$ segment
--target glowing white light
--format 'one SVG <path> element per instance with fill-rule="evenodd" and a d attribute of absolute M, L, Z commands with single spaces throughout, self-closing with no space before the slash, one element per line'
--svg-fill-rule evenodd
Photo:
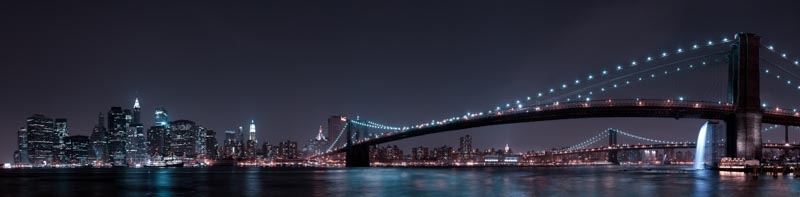
<path fill-rule="evenodd" d="M 647 57 L 646 60 L 648 61 L 652 61 L 652 57 Z"/>
<path fill-rule="evenodd" d="M 541 92 L 537 94 L 538 97 L 542 97 L 543 93 L 542 94 Z"/>
<path fill-rule="evenodd" d="M 787 54 L 785 53 L 784 53 L 780 55 L 784 58 L 787 58 Z"/>
<path fill-rule="evenodd" d="M 724 42 L 729 42 L 729 39 L 727 38 L 725 38 L 721 41 Z"/>
<path fill-rule="evenodd" d="M 683 49 L 679 48 L 677 49 L 677 53 L 682 53 L 683 51 Z"/>
<path fill-rule="evenodd" d="M 618 70 L 622 70 L 623 68 L 623 67 L 618 65 L 616 68 Z"/>
<path fill-rule="evenodd" d="M 691 47 L 694 49 L 698 49 L 700 47 L 696 44 L 695 44 Z"/>
<path fill-rule="evenodd" d="M 654 78 L 655 76 L 655 74 L 651 74 L 651 78 Z"/>
<path fill-rule="evenodd" d="M 668 56 L 668 54 L 666 52 L 662 52 L 661 56 L 664 57 Z"/>
<path fill-rule="evenodd" d="M 631 64 L 633 66 L 637 65 L 637 62 L 636 61 L 632 61 Z"/>
<path fill-rule="evenodd" d="M 605 91 L 605 88 L 601 88 L 601 91 Z"/>
<path fill-rule="evenodd" d="M 683 101 L 684 100 L 684 96 L 683 98 L 682 96 L 678 98 L 680 100 L 678 101 Z"/>
<path fill-rule="evenodd" d="M 613 86 L 614 88 L 618 88 L 616 87 L 619 85 L 615 84 Z"/>
<path fill-rule="evenodd" d="M 593 78 L 592 74 L 591 76 L 590 74 L 587 79 L 590 80 L 594 79 Z"/>
<path fill-rule="evenodd" d="M 767 47 L 769 50 L 774 50 L 774 46 L 771 45 Z"/>
<path fill-rule="evenodd" d="M 795 66 L 796 65 L 800 65 L 800 61 L 794 61 Z"/>
<path fill-rule="evenodd" d="M 548 91 L 552 93 L 553 91 L 554 93 L 554 89 L 552 88 Z"/>
<path fill-rule="evenodd" d="M 531 97 L 528 96 L 526 99 L 529 100 L 531 100 Z"/>
<path fill-rule="evenodd" d="M 714 44 L 713 41 L 709 41 L 708 40 L 707 45 L 709 45 L 709 46 Z"/>
<path fill-rule="evenodd" d="M 580 83 L 580 80 L 574 80 L 576 81 L 573 83 L 578 84 Z"/>
<path fill-rule="evenodd" d="M 561 84 L 563 85 L 560 87 L 565 88 L 568 86 L 566 84 Z"/>

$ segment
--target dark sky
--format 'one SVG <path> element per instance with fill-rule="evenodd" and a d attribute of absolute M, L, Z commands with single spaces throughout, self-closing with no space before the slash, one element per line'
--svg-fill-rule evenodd
<path fill-rule="evenodd" d="M 800 4 L 795 1 L 702 1 L 633 1 L 609 3 L 605 1 L 510 1 L 506 2 L 428 1 L 369 1 L 357 2 L 261 1 L 257 3 L 147 3 L 141 2 L 104 4 L 48 3 L 6 0 L 0 8 L 0 162 L 10 162 L 16 145 L 16 130 L 25 125 L 25 118 L 35 113 L 68 118 L 72 134 L 89 135 L 98 112 L 106 113 L 111 106 L 131 107 L 136 96 L 141 101 L 145 126 L 153 125 L 153 109 L 161 105 L 169 110 L 171 119 L 190 119 L 219 132 L 246 124 L 251 118 L 257 122 L 259 141 L 273 143 L 286 139 L 305 141 L 314 136 L 319 125 L 324 124 L 328 116 L 342 113 L 392 125 L 406 125 L 489 109 L 621 63 L 711 39 L 717 40 L 741 31 L 755 32 L 780 49 L 800 54 Z M 540 149 L 575 144 L 609 127 L 615 127 L 648 137 L 677 140 L 694 140 L 702 120 L 646 119 L 618 119 L 614 118 L 552 121 L 485 127 L 425 136 L 392 143 L 408 148 L 415 146 L 457 145 L 459 136 L 473 134 L 476 148 L 501 147 L 508 143 L 516 150 Z M 601 95 L 610 98 L 634 98 L 637 90 L 667 96 L 714 92 L 710 97 L 723 95 L 724 89 L 709 90 L 697 87 L 712 79 L 724 81 L 724 73 L 708 68 L 695 75 L 678 75 L 670 82 L 637 85 L 630 90 Z M 798 91 L 786 91 L 768 95 L 779 98 L 798 98 Z"/>

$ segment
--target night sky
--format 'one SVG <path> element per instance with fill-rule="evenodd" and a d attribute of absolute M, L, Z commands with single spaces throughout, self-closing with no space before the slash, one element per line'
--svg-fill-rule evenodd
<path fill-rule="evenodd" d="M 16 143 L 16 133 L 30 115 L 36 113 L 69 120 L 71 134 L 89 135 L 99 112 L 106 113 L 112 105 L 131 108 L 135 97 L 140 99 L 145 127 L 154 123 L 154 107 L 167 107 L 171 120 L 189 119 L 216 131 L 221 141 L 223 132 L 256 120 L 259 141 L 274 143 L 289 139 L 306 143 L 331 114 L 345 114 L 386 124 L 401 126 L 491 109 L 495 107 L 621 63 L 711 39 L 716 40 L 744 31 L 762 34 L 764 43 L 773 43 L 783 51 L 800 55 L 800 3 L 793 1 L 762 3 L 755 1 L 698 2 L 694 1 L 635 1 L 611 3 L 598 1 L 536 3 L 532 1 L 495 2 L 437 1 L 372 1 L 356 2 L 328 1 L 318 2 L 296 1 L 229 4 L 143 2 L 106 4 L 34 3 L 6 0 L 0 7 L 0 162 L 11 162 Z M 502 147 L 507 143 L 515 150 L 538 150 L 575 144 L 609 127 L 618 128 L 644 136 L 672 140 L 694 140 L 703 120 L 676 119 L 606 118 L 525 123 L 477 128 L 424 136 L 391 143 L 409 149 L 413 146 L 458 146 L 458 136 L 473 135 L 476 148 Z M 601 98 L 658 98 L 699 95 L 715 100 L 724 95 L 725 67 L 709 68 L 677 75 L 667 81 L 637 84 L 631 88 L 597 96 Z M 786 87 L 781 91 L 765 93 L 762 98 L 790 99 L 800 97 L 800 92 Z M 779 140 L 781 135 L 767 135 L 765 140 Z M 793 139 L 800 140 L 800 132 L 794 132 Z"/>

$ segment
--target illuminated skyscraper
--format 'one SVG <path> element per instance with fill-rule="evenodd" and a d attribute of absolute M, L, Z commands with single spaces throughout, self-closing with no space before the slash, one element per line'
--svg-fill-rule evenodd
<path fill-rule="evenodd" d="M 56 139 L 53 141 L 54 145 L 54 158 L 53 162 L 63 163 L 67 161 L 64 151 L 64 143 L 63 138 L 68 137 L 69 135 L 68 128 L 67 119 L 59 118 L 61 119 L 55 119 L 54 126 L 55 127 Z"/>
<path fill-rule="evenodd" d="M 51 164 L 54 158 L 53 152 L 54 146 L 53 142 L 57 140 L 57 135 L 55 132 L 53 119 L 47 117 L 43 115 L 35 114 L 27 119 L 27 126 L 26 130 L 28 134 L 27 139 L 29 162 L 34 165 L 42 165 Z"/>
<path fill-rule="evenodd" d="M 128 164 L 131 165 L 142 164 L 146 161 L 147 157 L 147 148 L 143 129 L 143 125 L 141 123 L 141 108 L 139 102 L 137 97 L 134 102 L 131 123 L 127 129 L 127 141 L 126 146 Z"/>
<path fill-rule="evenodd" d="M 18 130 L 18 149 L 15 151 L 14 156 L 14 164 L 19 165 L 25 165 L 29 164 L 28 148 L 27 141 L 28 135 L 26 127 L 23 127 Z"/>
<path fill-rule="evenodd" d="M 169 124 L 168 113 L 166 109 L 162 108 L 156 108 L 155 111 L 155 126 L 163 126 L 167 128 L 169 128 Z"/>
<path fill-rule="evenodd" d="M 90 137 L 91 143 L 89 153 L 89 158 L 90 162 L 94 163 L 98 162 L 103 163 L 107 162 L 108 156 L 108 135 L 107 130 L 104 125 L 104 116 L 102 112 L 98 114 L 98 122 L 95 126 L 92 133 Z"/>
<path fill-rule="evenodd" d="M 167 150 L 169 146 L 167 135 L 167 128 L 163 126 L 153 126 L 149 128 L 147 135 L 148 147 L 148 154 L 151 156 L 164 156 L 167 154 Z"/>
<path fill-rule="evenodd" d="M 335 115 L 328 118 L 328 131 L 326 135 L 327 140 L 328 139 L 333 140 L 337 136 L 333 136 L 336 135 L 343 130 L 347 123 L 347 118 L 343 115 Z"/>
<path fill-rule="evenodd" d="M 127 130 L 130 111 L 128 110 L 124 110 L 120 107 L 112 107 L 109 111 L 107 116 L 108 122 L 108 143 L 109 159 L 112 165 L 124 165 L 127 153 L 126 148 L 127 143 L 128 139 Z"/>
<path fill-rule="evenodd" d="M 248 140 L 253 140 L 251 141 L 257 142 L 256 135 L 256 127 L 254 121 L 255 120 L 251 120 L 251 122 L 249 132 L 249 136 Z"/>
<path fill-rule="evenodd" d="M 77 164 L 83 166 L 90 164 L 88 159 L 89 155 L 90 140 L 88 136 L 77 135 L 75 136 L 68 136 L 63 139 L 64 143 L 64 151 L 66 158 L 66 163 L 73 164 Z"/>

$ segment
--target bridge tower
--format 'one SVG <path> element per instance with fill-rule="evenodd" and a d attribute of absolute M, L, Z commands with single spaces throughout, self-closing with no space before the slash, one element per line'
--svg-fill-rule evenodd
<path fill-rule="evenodd" d="M 346 134 L 347 136 L 345 158 L 345 163 L 346 167 L 370 167 L 369 154 L 369 146 L 363 145 L 354 145 L 353 138 L 354 134 L 361 130 L 357 128 L 357 124 L 350 122 L 346 126 L 347 133 Z"/>
<path fill-rule="evenodd" d="M 617 145 L 617 130 L 613 129 L 607 129 L 608 133 L 609 145 L 611 147 L 613 147 Z M 608 161 L 614 164 L 619 164 L 618 157 L 618 151 L 614 150 L 610 150 L 609 152 L 608 150 Z"/>
<path fill-rule="evenodd" d="M 742 157 L 746 159 L 761 159 L 761 128 L 762 110 L 760 104 L 760 90 L 759 86 L 760 80 L 759 54 L 760 44 L 760 36 L 750 33 L 738 33 L 735 38 L 735 43 L 732 45 L 729 57 L 728 84 L 728 101 L 734 105 L 735 111 L 733 115 L 726 119 L 726 154 L 730 157 Z"/>

